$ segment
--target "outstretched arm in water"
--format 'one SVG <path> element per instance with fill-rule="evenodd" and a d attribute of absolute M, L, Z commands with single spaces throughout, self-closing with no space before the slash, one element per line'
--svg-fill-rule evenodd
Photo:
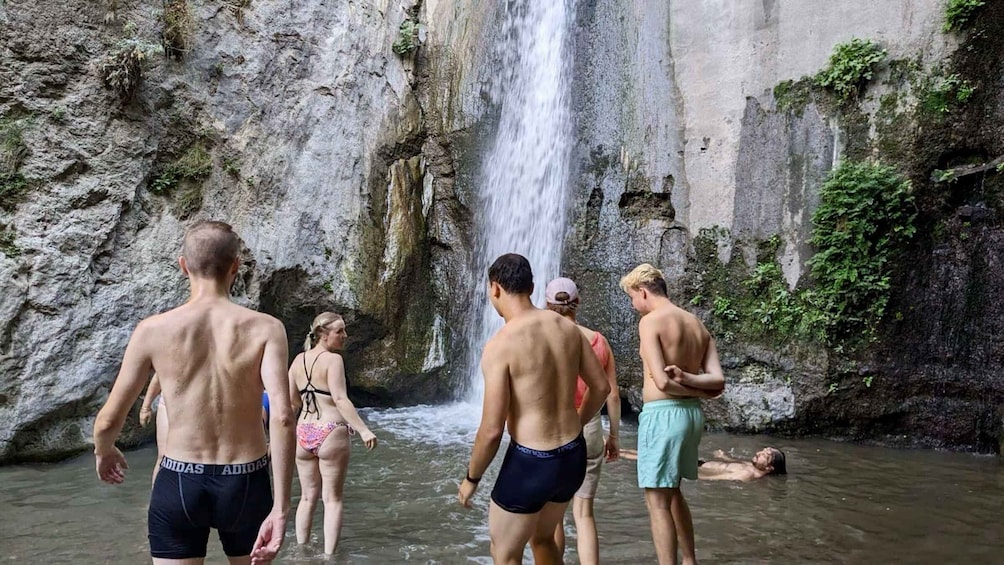
<path fill-rule="evenodd" d="M 294 426 L 286 372 L 288 347 L 284 326 L 277 320 L 271 320 L 261 364 L 261 381 L 270 400 L 269 432 L 274 495 L 273 508 L 262 524 L 251 554 L 253 563 L 269 562 L 276 556 L 283 542 L 286 526 L 286 518 L 290 504 L 294 449 Z"/>
<path fill-rule="evenodd" d="M 141 322 L 134 331 L 127 346 L 121 367 L 108 399 L 96 417 L 93 430 L 94 451 L 96 459 L 96 470 L 100 480 L 112 484 L 121 484 L 125 478 L 125 470 L 128 466 L 123 455 L 115 446 L 115 441 L 121 432 L 129 411 L 142 391 L 153 369 L 145 323 Z"/>
<path fill-rule="evenodd" d="M 347 389 L 343 358 L 335 353 L 333 362 L 329 366 L 327 381 L 333 400 L 339 412 L 352 427 L 359 432 L 361 439 L 369 451 L 377 445 L 377 439 L 359 415 L 353 404 L 347 396 Z"/>
<path fill-rule="evenodd" d="M 497 355 L 498 345 L 490 341 L 486 345 L 482 357 L 481 368 L 484 375 L 484 395 L 482 419 L 477 432 L 466 476 L 459 486 L 459 502 L 466 507 L 470 507 L 472 497 L 477 489 L 477 483 L 485 472 L 497 453 L 504 430 L 509 411 L 510 397 L 510 378 L 508 364 Z M 474 483 L 466 479 L 474 479 Z"/>

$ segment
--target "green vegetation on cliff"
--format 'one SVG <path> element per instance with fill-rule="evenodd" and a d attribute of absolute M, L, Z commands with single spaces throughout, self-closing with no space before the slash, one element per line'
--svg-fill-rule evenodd
<path fill-rule="evenodd" d="M 818 86 L 831 89 L 839 99 L 846 101 L 855 98 L 863 88 L 866 83 L 872 79 L 876 65 L 884 60 L 886 56 L 886 51 L 873 41 L 854 38 L 849 42 L 836 45 L 827 66 L 814 77 L 814 81 Z"/>
<path fill-rule="evenodd" d="M 0 123 L 0 209 L 10 212 L 27 190 L 28 184 L 24 176 L 18 172 L 22 162 L 29 152 L 24 141 L 23 134 L 28 121 L 11 118 L 1 118 Z"/>
<path fill-rule="evenodd" d="M 861 333 L 871 335 L 885 312 L 890 287 L 889 264 L 894 255 L 915 232 L 914 222 L 916 215 L 910 183 L 893 168 L 876 163 L 845 161 L 831 173 L 821 189 L 819 206 L 813 214 L 813 232 L 810 242 L 817 250 L 809 262 L 817 299 L 828 327 L 827 334 L 839 340 Z"/>
<path fill-rule="evenodd" d="M 961 31 L 968 25 L 976 12 L 986 4 L 985 0 L 949 0 L 945 13 L 945 17 L 942 29 L 946 33 L 954 31 Z"/>
<path fill-rule="evenodd" d="M 203 201 L 201 182 L 212 173 L 212 158 L 203 146 L 196 144 L 187 149 L 181 157 L 163 166 L 158 175 L 150 182 L 149 189 L 154 195 L 166 196 L 174 194 L 179 185 L 184 188 L 175 195 L 175 202 L 174 211 L 176 216 L 183 219 L 188 217 L 201 208 Z"/>
<path fill-rule="evenodd" d="M 752 341 L 817 343 L 839 347 L 867 342 L 873 337 L 878 323 L 884 316 L 890 290 L 890 261 L 914 233 L 915 212 L 909 183 L 894 168 L 877 163 L 846 161 L 830 173 L 821 190 L 819 206 L 813 215 L 813 234 L 811 240 L 816 252 L 809 261 L 810 277 L 804 279 L 800 288 L 790 289 L 777 257 L 782 238 L 776 236 L 756 244 L 756 263 L 749 268 L 738 251 L 727 265 L 718 260 L 718 247 L 729 238 L 728 232 L 720 228 L 702 230 L 694 243 L 698 268 L 695 281 L 701 293 L 691 302 L 709 307 L 717 328 L 726 338 L 737 337 Z"/>

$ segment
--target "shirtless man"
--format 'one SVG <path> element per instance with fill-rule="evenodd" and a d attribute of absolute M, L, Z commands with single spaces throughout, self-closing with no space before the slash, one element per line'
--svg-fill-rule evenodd
<path fill-rule="evenodd" d="M 132 407 L 153 370 L 158 374 L 166 407 L 170 412 L 170 424 L 160 470 L 153 485 L 148 515 L 149 541 L 154 564 L 203 564 L 211 527 L 219 530 L 220 540 L 231 564 L 268 563 L 276 556 L 283 541 L 290 498 L 294 438 L 293 419 L 286 376 L 287 338 L 281 321 L 231 303 L 228 293 L 239 269 L 239 240 L 229 225 L 221 222 L 197 222 L 186 231 L 180 267 L 189 280 L 191 297 L 183 306 L 141 321 L 129 341 L 117 379 L 93 426 L 97 474 L 104 483 L 122 484 L 128 465 L 114 444 Z M 261 417 L 262 385 L 271 398 L 270 427 L 274 496 L 269 484 L 268 459 Z"/>
<path fill-rule="evenodd" d="M 631 298 L 632 305 L 642 316 L 639 325 L 641 353 L 645 374 L 643 390 L 643 409 L 639 417 L 638 483 L 644 489 L 658 561 L 662 565 L 677 564 L 677 541 L 685 564 L 696 563 L 692 517 L 680 488 L 681 478 L 698 479 L 698 449 L 705 422 L 699 399 L 717 397 L 724 388 L 724 379 L 714 340 L 698 318 L 669 301 L 665 280 L 661 272 L 650 264 L 642 264 L 620 280 L 620 285 Z"/>
<path fill-rule="evenodd" d="M 459 486 L 459 503 L 468 508 L 482 476 L 496 454 L 506 426 L 512 438 L 490 498 L 489 525 L 492 558 L 496 564 L 520 564 L 525 546 L 529 540 L 537 565 L 561 564 L 561 555 L 554 538 L 555 528 L 584 479 L 586 467 L 586 448 L 581 429 L 600 408 L 610 390 L 606 376 L 584 335 L 574 323 L 551 311 L 536 309 L 529 298 L 533 288 L 531 267 L 524 257 L 512 253 L 499 257 L 488 271 L 490 301 L 506 324 L 484 347 L 481 366 L 485 381 L 483 413 L 466 476 Z M 578 413 L 574 407 L 578 375 L 588 387 Z"/>
<path fill-rule="evenodd" d="M 780 450 L 772 447 L 766 447 L 755 454 L 751 460 L 747 461 L 736 459 L 727 455 L 721 450 L 716 450 L 713 455 L 720 461 L 709 461 L 701 462 L 699 470 L 699 478 L 703 480 L 726 480 L 747 482 L 771 475 L 781 475 L 786 474 L 785 454 Z"/>

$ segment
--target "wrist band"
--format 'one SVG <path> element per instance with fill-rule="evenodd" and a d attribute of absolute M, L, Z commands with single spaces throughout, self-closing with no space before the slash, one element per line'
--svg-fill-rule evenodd
<path fill-rule="evenodd" d="M 476 478 L 476 479 L 471 477 L 468 470 L 466 475 L 465 480 L 475 485 L 479 483 L 481 479 L 481 477 Z"/>

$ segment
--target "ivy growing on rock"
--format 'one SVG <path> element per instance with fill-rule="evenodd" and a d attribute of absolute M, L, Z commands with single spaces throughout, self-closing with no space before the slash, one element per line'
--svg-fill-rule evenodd
<path fill-rule="evenodd" d="M 946 7 L 945 17 L 942 29 L 946 33 L 963 30 L 970 22 L 975 14 L 981 7 L 985 5 L 985 0 L 949 0 L 948 4 Z"/>
<path fill-rule="evenodd" d="M 809 261 L 816 294 L 814 302 L 821 308 L 830 339 L 843 340 L 855 335 L 871 336 L 883 316 L 889 299 L 890 281 L 890 263 L 900 246 L 915 233 L 914 223 L 916 212 L 910 183 L 893 168 L 878 163 L 845 161 L 831 173 L 821 189 L 819 205 L 813 215 L 813 231 L 810 242 L 817 250 Z"/>
<path fill-rule="evenodd" d="M 884 60 L 886 56 L 886 51 L 873 41 L 854 38 L 849 42 L 837 45 L 829 60 L 828 65 L 815 76 L 814 80 L 817 85 L 832 90 L 840 100 L 846 101 L 856 98 L 867 82 L 872 79 L 876 65 Z"/>
<path fill-rule="evenodd" d="M 715 332 L 729 339 L 737 336 L 749 340 L 779 344 L 792 342 L 815 343 L 839 348 L 870 341 L 889 301 L 890 265 L 896 253 L 914 233 L 914 205 L 909 183 L 894 168 L 875 163 L 846 161 L 829 175 L 821 190 L 819 206 L 813 216 L 813 234 L 810 241 L 817 250 L 809 261 L 810 275 L 795 289 L 790 288 L 777 257 L 782 241 L 777 235 L 757 244 L 756 263 L 749 268 L 737 252 L 728 264 L 718 262 L 717 252 L 722 242 L 730 239 L 728 231 L 718 228 L 702 230 L 694 242 L 697 268 L 692 274 L 696 293 L 692 303 L 710 309 Z M 753 242 L 736 242 L 736 245 L 749 245 Z"/>
<path fill-rule="evenodd" d="M 27 146 L 24 141 L 23 133 L 27 125 L 27 121 L 11 118 L 2 118 L 0 122 L 0 209 L 8 211 L 12 210 L 23 194 L 27 191 L 28 185 L 27 180 L 18 170 L 28 153 Z"/>

